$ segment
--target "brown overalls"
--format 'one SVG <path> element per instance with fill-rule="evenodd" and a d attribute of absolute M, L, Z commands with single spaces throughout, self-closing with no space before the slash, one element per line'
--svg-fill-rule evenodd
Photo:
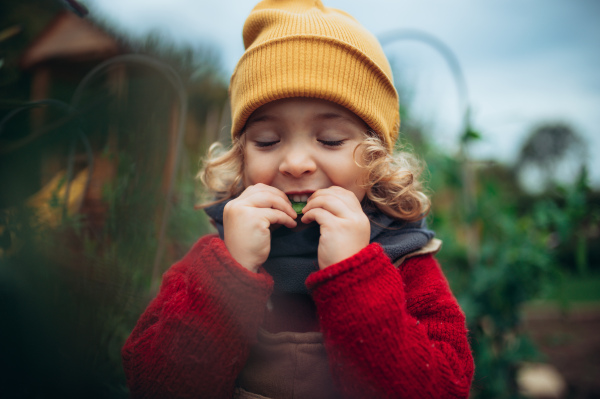
<path fill-rule="evenodd" d="M 271 333 L 261 328 L 257 335 L 257 342 L 252 348 L 246 364 L 238 378 L 234 399 L 333 399 L 342 397 L 333 383 L 323 339 L 322 332 L 287 332 Z M 437 253 L 441 246 L 441 241 L 433 238 L 427 245 L 419 250 L 405 256 L 393 264 L 397 267 L 408 258 L 420 255 Z"/>

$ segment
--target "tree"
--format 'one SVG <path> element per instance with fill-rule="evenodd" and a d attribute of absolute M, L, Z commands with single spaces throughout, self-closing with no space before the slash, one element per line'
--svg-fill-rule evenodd
<path fill-rule="evenodd" d="M 585 144 L 582 138 L 566 123 L 557 122 L 543 124 L 533 130 L 522 147 L 515 165 L 515 169 L 522 179 L 526 178 L 525 174 L 528 169 L 535 171 L 540 178 L 538 182 L 531 182 L 530 186 L 538 186 L 543 190 L 547 190 L 555 183 L 560 172 L 559 167 L 570 162 L 578 163 L 577 171 L 584 167 L 586 153 Z"/>

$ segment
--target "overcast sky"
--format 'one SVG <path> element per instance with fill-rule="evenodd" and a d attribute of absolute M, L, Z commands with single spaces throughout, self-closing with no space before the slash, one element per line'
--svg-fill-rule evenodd
<path fill-rule="evenodd" d="M 416 29 L 434 36 L 451 48 L 460 62 L 466 81 L 474 125 L 485 136 L 474 148 L 474 154 L 481 158 L 493 158 L 506 162 L 513 161 L 527 133 L 540 122 L 559 121 L 570 123 L 588 142 L 593 185 L 600 186 L 600 130 L 600 0 L 323 0 L 326 6 L 343 9 L 352 15 L 379 38 L 396 29 Z M 241 33 L 243 22 L 256 2 L 248 0 L 210 1 L 202 0 L 85 0 L 94 15 L 111 20 L 120 29 L 137 37 L 157 30 L 177 42 L 210 44 L 221 51 L 223 66 L 229 75 L 243 52 Z M 436 141 L 445 146 L 453 146 L 460 126 L 460 105 L 454 81 L 444 60 L 434 49 L 420 42 L 403 40 L 386 45 L 384 49 L 395 65 L 396 79 L 409 89 L 415 115 L 430 126 Z"/>

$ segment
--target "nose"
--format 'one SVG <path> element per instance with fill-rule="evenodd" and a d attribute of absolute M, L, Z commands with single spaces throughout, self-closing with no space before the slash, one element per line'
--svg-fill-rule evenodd
<path fill-rule="evenodd" d="M 312 174 L 316 169 L 316 163 L 311 153 L 310 149 L 300 148 L 295 148 L 288 151 L 280 164 L 279 171 L 284 175 L 298 178 L 303 176 Z"/>

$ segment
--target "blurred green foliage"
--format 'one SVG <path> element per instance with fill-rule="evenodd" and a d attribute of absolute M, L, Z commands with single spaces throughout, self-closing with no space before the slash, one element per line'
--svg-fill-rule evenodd
<path fill-rule="evenodd" d="M 462 150 L 459 155 L 453 156 L 420 138 L 413 141 L 421 144 L 415 150 L 424 156 L 428 166 L 433 205 L 429 223 L 445 244 L 438 257 L 466 316 L 476 365 L 476 372 L 471 397 L 492 398 L 520 398 L 515 373 L 522 362 L 539 360 L 543 358 L 522 329 L 521 310 L 523 304 L 536 298 L 552 298 L 564 306 L 569 304 L 561 283 L 572 274 L 584 275 L 592 266 L 590 259 L 598 242 L 598 224 L 600 207 L 596 195 L 588 184 L 586 167 L 566 185 L 551 181 L 546 192 L 533 195 L 518 185 L 518 176 L 514 169 L 492 162 L 474 161 L 465 156 L 470 142 L 483 136 L 468 128 L 461 140 Z M 408 126 L 408 137 L 425 135 L 417 128 Z"/>
<path fill-rule="evenodd" d="M 120 348 L 140 315 L 157 290 L 151 278 L 159 244 L 160 218 L 168 217 L 165 252 L 160 261 L 161 272 L 183 255 L 196 239 L 210 230 L 204 212 L 194 210 L 198 188 L 194 180 L 200 156 L 218 135 L 227 98 L 226 84 L 219 72 L 218 57 L 212 52 L 178 51 L 155 37 L 137 48 L 173 64 L 187 85 L 190 113 L 170 213 L 164 214 L 164 192 L 161 188 L 165 141 L 163 135 L 168 125 L 169 107 L 174 98 L 168 87 L 157 82 L 156 76 L 142 69 L 134 70 L 128 81 L 129 102 L 118 101 L 101 83 L 91 86 L 83 102 L 82 127 L 95 150 L 95 164 L 114 166 L 114 177 L 102 184 L 103 219 L 93 220 L 79 213 L 68 215 L 55 227 L 41 221 L 36 210 L 26 205 L 26 196 L 0 208 L 0 313 L 4 316 L 0 333 L 0 377 L 0 397 L 46 398 L 51 397 L 126 398 L 127 390 L 121 366 Z M 600 196 L 589 186 L 585 167 L 568 185 L 549 180 L 544 193 L 532 194 L 519 185 L 518 169 L 492 162 L 474 161 L 468 157 L 470 143 L 486 135 L 468 127 L 458 143 L 462 151 L 455 155 L 435 146 L 430 136 L 411 120 L 409 108 L 402 108 L 403 135 L 411 148 L 427 162 L 426 178 L 434 203 L 428 222 L 445 244 L 437 256 L 466 315 L 476 365 L 473 398 L 518 398 L 515 376 L 519 363 L 541 357 L 521 328 L 521 305 L 535 298 L 557 298 L 561 304 L 569 304 L 562 282 L 572 274 L 582 278 L 600 268 L 599 238 Z M 1 81 L 2 86 L 17 85 L 10 100 L 25 101 L 29 86 L 26 76 L 12 74 Z M 50 208 L 62 213 L 64 202 L 57 189 L 48 199 Z M 118 145 L 106 138 L 108 129 L 118 125 Z M 68 148 L 71 135 L 65 133 L 56 145 Z M 552 157 L 541 157 L 546 165 L 553 163 Z M 9 15 L 19 18 L 19 6 Z M 11 58 L 16 50 L 4 47 Z M 19 178 L 19 168 L 9 170 Z M 9 109 L 6 100 L 2 116 Z"/>
<path fill-rule="evenodd" d="M 66 114 L 51 108 L 45 109 L 44 124 L 59 121 L 54 129 L 10 152 L 11 145 L 33 134 L 29 121 L 40 117 L 27 110 L 8 120 L 0 134 L 0 166 L 3 189 L 0 198 L 0 309 L 3 319 L 0 332 L 0 398 L 127 398 L 128 394 L 119 351 L 138 318 L 156 292 L 158 281 L 151 279 L 158 264 L 158 276 L 185 253 L 197 238 L 207 233 L 209 226 L 203 212 L 193 210 L 197 199 L 197 189 L 194 178 L 200 153 L 207 149 L 203 139 L 212 110 L 208 105 L 222 109 L 227 99 L 227 90 L 214 51 L 175 50 L 165 41 L 151 39 L 133 47 L 145 54 L 152 54 L 177 71 L 184 81 L 190 110 L 187 120 L 180 121 L 173 117 L 179 108 L 174 89 L 159 71 L 139 63 L 99 71 L 84 86 L 76 81 L 61 80 L 61 75 L 52 75 L 51 96 L 60 88 L 59 99 L 66 104 L 76 90 L 82 89 L 76 112 Z M 3 90 L 0 121 L 28 102 L 33 76 L 32 71 L 20 71 L 15 61 L 33 39 L 27 36 L 27 40 L 3 42 L 0 55 L 6 60 L 1 70 Z M 43 156 L 50 156 L 62 170 L 72 169 L 72 177 L 91 170 L 95 171 L 86 182 L 88 195 L 75 213 L 68 211 L 74 201 L 66 201 L 64 191 L 67 185 L 77 199 L 76 180 L 62 178 L 41 201 L 30 201 L 33 194 L 42 193 L 46 183 L 39 174 Z M 175 179 L 176 190 L 168 199 L 171 209 L 165 208 L 169 158 L 174 142 L 168 133 L 176 123 L 183 123 L 187 131 Z M 0 15 L 3 25 L 13 17 L 27 19 L 15 3 L 14 12 Z M 111 79 L 123 70 L 127 77 L 116 91 Z M 64 74 L 68 75 L 71 67 L 80 71 L 81 64 L 64 62 Z M 160 235 L 162 220 L 168 219 L 166 236 Z M 44 17 L 49 22 L 52 12 L 29 17 Z M 84 140 L 77 134 L 83 132 Z"/>

